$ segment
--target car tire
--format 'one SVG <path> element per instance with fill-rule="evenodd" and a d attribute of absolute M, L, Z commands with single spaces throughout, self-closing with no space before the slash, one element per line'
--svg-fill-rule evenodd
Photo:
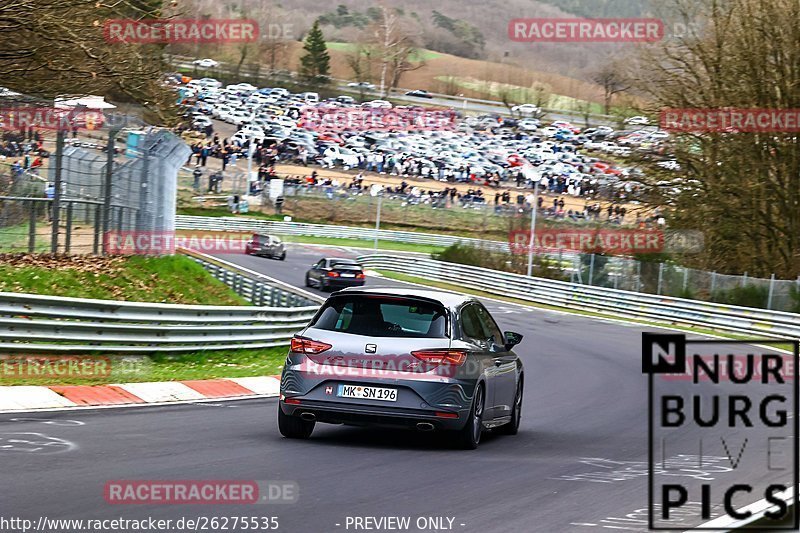
<path fill-rule="evenodd" d="M 521 375 L 520 378 L 515 395 L 514 402 L 512 407 L 511 420 L 509 423 L 505 424 L 498 429 L 501 434 L 508 435 L 516 435 L 518 432 L 521 420 L 521 414 L 523 394 L 523 379 Z"/>
<path fill-rule="evenodd" d="M 311 287 L 310 278 L 308 274 L 306 274 L 305 279 L 305 286 L 310 288 Z"/>
<path fill-rule="evenodd" d="M 463 428 L 457 432 L 455 439 L 455 443 L 460 449 L 471 450 L 478 448 L 480 442 L 481 434 L 483 430 L 482 419 L 485 403 L 484 386 L 481 384 L 477 386 L 467 422 Z"/>
<path fill-rule="evenodd" d="M 286 253 L 284 252 L 277 258 L 282 261 L 285 260 L 286 256 Z"/>
<path fill-rule="evenodd" d="M 286 438 L 297 439 L 305 439 L 309 438 L 313 431 L 316 423 L 315 421 L 306 421 L 299 418 L 284 414 L 279 405 L 278 410 L 278 425 L 280 433 Z"/>
<path fill-rule="evenodd" d="M 319 290 L 324 291 L 322 292 L 327 292 L 329 289 L 327 282 L 328 281 L 322 280 L 319 283 Z"/>

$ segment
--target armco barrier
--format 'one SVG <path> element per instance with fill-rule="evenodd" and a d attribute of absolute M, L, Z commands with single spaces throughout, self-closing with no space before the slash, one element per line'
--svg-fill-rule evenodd
<path fill-rule="evenodd" d="M 430 280 L 444 282 L 497 295 L 565 308 L 589 311 L 631 319 L 637 319 L 678 325 L 699 327 L 721 331 L 775 338 L 800 338 L 800 315 L 796 314 L 733 306 L 590 286 L 540 278 L 535 278 L 483 268 L 390 254 L 371 254 L 359 257 L 358 261 L 367 268 L 380 269 L 412 275 Z"/>
<path fill-rule="evenodd" d="M 264 348 L 288 344 L 289 339 L 310 320 L 322 299 L 299 290 L 284 290 L 279 281 L 257 274 L 258 279 L 248 277 L 245 269 L 227 269 L 223 262 L 197 254 L 189 254 L 251 301 L 269 302 L 270 306 L 207 306 L 146 303 L 70 298 L 14 293 L 0 293 L 0 352 L 73 353 L 101 352 L 105 354 L 118 354 Z"/>
<path fill-rule="evenodd" d="M 177 215 L 175 228 L 179 230 L 196 230 L 242 232 L 258 232 L 282 235 L 293 235 L 370 240 L 375 238 L 376 230 L 368 228 L 262 220 L 248 217 L 213 217 Z M 459 242 L 485 248 L 509 251 L 508 243 L 499 241 L 490 241 L 465 237 L 391 230 L 378 230 L 378 240 L 433 245 L 446 247 Z"/>
<path fill-rule="evenodd" d="M 283 307 L 316 306 L 322 303 L 325 299 L 317 295 L 227 261 L 208 255 L 185 249 L 178 249 L 179 252 L 192 258 L 207 270 L 213 276 L 227 285 L 254 305 L 260 306 Z"/>

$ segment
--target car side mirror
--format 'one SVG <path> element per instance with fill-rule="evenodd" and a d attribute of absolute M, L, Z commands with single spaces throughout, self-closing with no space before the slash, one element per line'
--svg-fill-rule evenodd
<path fill-rule="evenodd" d="M 504 334 L 504 346 L 506 350 L 509 350 L 520 343 L 523 339 L 523 335 L 515 332 L 507 331 Z"/>

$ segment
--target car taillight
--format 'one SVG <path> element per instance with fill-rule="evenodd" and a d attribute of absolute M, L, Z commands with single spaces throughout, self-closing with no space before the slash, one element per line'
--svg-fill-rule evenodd
<path fill-rule="evenodd" d="M 329 271 L 328 273 L 327 271 L 327 276 L 330 277 L 338 277 L 341 275 L 337 272 L 333 271 Z"/>
<path fill-rule="evenodd" d="M 360 273 L 355 275 L 356 279 L 363 279 L 365 278 L 365 274 L 364 273 Z"/>
<path fill-rule="evenodd" d="M 433 349 L 431 350 L 426 350 L 412 351 L 411 354 L 415 357 L 425 362 L 433 364 L 441 364 L 462 365 L 466 360 L 466 351 L 462 350 L 440 349 Z"/>
<path fill-rule="evenodd" d="M 332 345 L 325 343 L 308 339 L 297 337 L 293 337 L 291 340 L 291 351 L 307 354 L 318 354 L 332 348 Z"/>

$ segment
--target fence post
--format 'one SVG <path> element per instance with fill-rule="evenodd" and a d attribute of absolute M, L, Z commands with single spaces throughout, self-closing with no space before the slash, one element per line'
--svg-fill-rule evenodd
<path fill-rule="evenodd" d="M 65 254 L 70 254 L 71 242 L 72 221 L 73 213 L 73 202 L 68 202 L 66 212 L 66 224 L 65 247 Z"/>
<path fill-rule="evenodd" d="M 110 229 L 111 213 L 112 185 L 112 179 L 114 159 L 115 139 L 118 129 L 112 128 L 109 130 L 107 142 L 107 159 L 104 179 L 104 183 L 102 188 L 103 192 L 102 227 L 103 242 L 102 247 L 102 255 L 108 254 L 106 236 Z"/>
<path fill-rule="evenodd" d="M 744 272 L 743 276 L 742 277 L 742 282 L 741 287 L 746 287 L 748 275 L 748 272 Z"/>
<path fill-rule="evenodd" d="M 95 218 L 93 232 L 93 254 L 98 255 L 99 251 L 100 237 L 102 218 L 101 205 L 95 205 Z"/>
<path fill-rule="evenodd" d="M 30 201 L 30 210 L 28 244 L 28 251 L 32 254 L 35 250 L 36 228 L 36 201 Z"/>
<path fill-rule="evenodd" d="M 688 268 L 684 267 L 683 285 L 682 289 L 685 295 L 685 293 L 687 288 L 688 280 Z"/>
<path fill-rule="evenodd" d="M 641 261 L 637 261 L 637 288 L 636 292 L 641 292 Z"/>
<path fill-rule="evenodd" d="M 715 298 L 714 293 L 715 293 L 716 285 L 716 272 L 712 270 L 711 277 L 711 282 L 710 295 L 712 302 Z"/>
<path fill-rule="evenodd" d="M 662 262 L 663 263 L 659 263 L 659 268 L 657 286 L 657 290 L 656 294 L 661 295 L 662 286 L 663 278 L 664 263 Z"/>
<path fill-rule="evenodd" d="M 769 291 L 768 294 L 767 309 L 770 310 L 772 309 L 772 305 L 774 290 L 775 279 L 775 275 L 776 274 L 772 273 L 770 279 Z"/>
<path fill-rule="evenodd" d="M 60 128 L 56 134 L 56 145 L 54 177 L 54 191 L 52 203 L 51 226 L 51 253 L 57 253 L 58 249 L 58 239 L 61 195 L 63 154 L 65 135 L 64 130 Z"/>
<path fill-rule="evenodd" d="M 591 254 L 590 265 L 589 274 L 588 285 L 593 285 L 594 264 L 595 262 L 595 254 L 593 253 Z"/>

